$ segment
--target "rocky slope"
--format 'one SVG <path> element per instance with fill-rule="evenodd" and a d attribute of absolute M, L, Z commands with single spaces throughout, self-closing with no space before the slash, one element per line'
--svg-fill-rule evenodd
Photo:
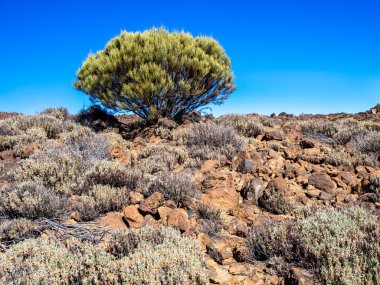
<path fill-rule="evenodd" d="M 292 225 L 317 211 L 332 208 L 337 209 L 360 205 L 377 216 L 380 208 L 380 194 L 378 186 L 380 174 L 377 146 L 372 142 L 363 142 L 363 136 L 374 135 L 380 128 L 377 111 L 370 114 L 313 116 L 307 115 L 296 117 L 284 114 L 268 117 L 253 115 L 224 117 L 216 119 L 209 116 L 203 117 L 194 112 L 182 126 L 167 119 L 161 119 L 157 126 L 146 127 L 132 117 L 123 116 L 117 121 L 91 118 L 85 123 L 100 133 L 119 133 L 127 140 L 111 140 L 109 148 L 112 160 L 124 166 L 138 168 L 142 173 L 139 185 L 130 191 L 123 205 L 116 211 L 105 211 L 92 220 L 108 229 L 154 227 L 164 226 L 177 228 L 183 235 L 196 239 L 205 255 L 205 263 L 211 284 L 323 284 L 324 274 L 297 258 L 287 256 L 288 252 L 284 250 L 279 252 L 262 248 L 262 254 L 255 253 L 257 240 L 251 249 L 249 241 L 262 226 L 267 227 L 274 223 L 281 225 Z M 29 140 L 18 147 L 4 147 L 0 153 L 0 189 L 6 189 L 13 181 L 14 177 L 9 173 L 42 149 L 47 140 L 38 141 Z M 224 140 L 222 145 L 217 142 L 202 141 L 194 135 L 199 125 L 219 126 L 227 129 L 208 129 L 205 134 L 218 136 L 217 140 Z M 82 213 L 74 209 L 65 223 L 76 224 L 84 220 Z M 238 138 L 229 138 L 232 127 Z M 9 120 L 9 115 L 1 115 L 0 120 Z M 76 194 L 69 199 L 75 205 Z M 58 135 L 54 140 L 63 140 L 63 136 Z M 5 139 L 4 132 L 0 138 Z"/>

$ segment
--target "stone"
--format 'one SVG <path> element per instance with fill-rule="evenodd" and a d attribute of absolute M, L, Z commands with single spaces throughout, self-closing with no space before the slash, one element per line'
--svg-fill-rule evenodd
<path fill-rule="evenodd" d="M 330 193 L 334 192 L 336 189 L 336 185 L 332 180 L 329 175 L 325 174 L 327 173 L 318 172 L 310 175 L 308 180 L 308 184 L 313 186 L 318 189 Z"/>
<path fill-rule="evenodd" d="M 304 149 L 313 148 L 315 147 L 315 143 L 312 140 L 308 139 L 303 139 L 300 143 L 301 148 Z"/>
<path fill-rule="evenodd" d="M 354 187 L 357 185 L 357 181 L 354 175 L 350 172 L 345 171 L 345 172 L 340 173 L 338 176 L 343 182 L 349 186 Z"/>
<path fill-rule="evenodd" d="M 202 195 L 205 203 L 209 203 L 212 206 L 217 208 L 226 210 L 235 208 L 238 205 L 239 201 L 240 194 L 232 187 L 223 187 L 221 188 L 215 188 L 210 190 L 205 194 Z"/>
<path fill-rule="evenodd" d="M 157 209 L 160 219 L 161 219 L 166 222 L 168 216 L 173 210 L 172 208 L 164 206 L 162 206 Z"/>
<path fill-rule="evenodd" d="M 248 173 L 253 174 L 255 171 L 254 163 L 251 161 L 247 159 L 243 159 L 245 160 L 242 160 L 237 169 L 238 172 L 244 173 Z"/>
<path fill-rule="evenodd" d="M 220 264 L 224 264 L 224 262 L 223 261 L 228 259 L 233 258 L 232 250 L 226 246 L 227 245 L 222 242 L 218 242 L 212 241 L 206 245 L 207 252 L 216 262 Z"/>
<path fill-rule="evenodd" d="M 106 226 L 107 228 L 114 229 L 126 228 L 127 226 L 123 219 L 123 214 L 119 212 L 110 212 L 106 214 L 106 215 L 99 218 L 99 224 L 102 225 Z"/>
<path fill-rule="evenodd" d="M 168 118 L 160 118 L 158 121 L 158 125 L 164 128 L 169 129 L 173 129 L 177 127 L 177 123 L 174 121 Z"/>
<path fill-rule="evenodd" d="M 274 140 L 281 141 L 283 140 L 283 136 L 281 132 L 275 131 L 268 131 L 270 132 L 266 132 L 263 139 L 267 141 Z"/>
<path fill-rule="evenodd" d="M 318 200 L 330 201 L 333 200 L 334 196 L 333 194 L 322 191 L 320 191 L 319 195 L 317 197 Z"/>
<path fill-rule="evenodd" d="M 153 227 L 157 227 L 159 226 L 159 222 L 158 221 L 154 219 L 154 217 L 148 214 L 148 216 L 147 214 L 144 218 L 143 225 L 143 227 L 148 226 Z"/>
<path fill-rule="evenodd" d="M 147 214 L 151 214 L 155 215 L 157 213 L 157 209 L 160 207 L 164 200 L 164 197 L 162 193 L 158 192 L 154 192 L 152 195 L 147 198 L 142 202 L 141 203 L 139 209 L 142 213 Z"/>
<path fill-rule="evenodd" d="M 131 205 L 126 207 L 125 207 L 123 212 L 124 216 L 124 218 L 128 226 L 134 228 L 140 228 L 143 224 L 144 219 L 142 215 L 139 213 L 137 205 Z"/>
<path fill-rule="evenodd" d="M 168 214 L 167 219 L 167 225 L 175 228 L 180 230 L 180 231 L 184 232 L 189 228 L 190 224 L 187 212 L 183 209 L 182 208 L 178 208 L 173 210 Z"/>
<path fill-rule="evenodd" d="M 249 230 L 247 225 L 248 224 L 243 221 L 239 219 L 235 218 L 234 218 L 230 221 L 229 226 L 229 233 L 240 237 L 246 237 L 248 233 Z"/>

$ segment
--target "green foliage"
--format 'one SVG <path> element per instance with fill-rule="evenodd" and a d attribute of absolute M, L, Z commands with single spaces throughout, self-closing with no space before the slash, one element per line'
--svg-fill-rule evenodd
<path fill-rule="evenodd" d="M 132 33 L 124 31 L 118 36 L 108 42 L 105 48 L 95 54 L 90 54 L 77 73 L 77 80 L 74 86 L 105 106 L 116 111 L 129 111 L 149 121 L 155 121 L 161 117 L 167 117 L 178 120 L 190 111 L 211 103 L 222 103 L 234 89 L 230 61 L 222 47 L 214 39 L 207 37 L 194 37 L 188 33 L 180 32 L 170 33 L 164 29 L 155 28 L 141 33 Z"/>
<path fill-rule="evenodd" d="M 380 280 L 380 230 L 378 218 L 360 207 L 352 207 L 340 211 L 334 210 L 330 210 L 320 211 L 300 222 L 299 233 L 299 242 L 302 249 L 306 256 L 313 265 L 317 267 L 322 278 L 325 284 L 340 284 L 344 285 L 359 284 L 379 284 Z"/>

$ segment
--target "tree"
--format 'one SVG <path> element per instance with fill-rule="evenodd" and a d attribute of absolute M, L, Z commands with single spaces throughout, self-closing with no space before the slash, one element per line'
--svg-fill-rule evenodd
<path fill-rule="evenodd" d="M 212 38 L 203 36 L 195 37 L 188 33 L 176 32 L 171 33 L 164 29 L 155 28 L 142 32 L 133 33 L 124 31 L 118 36 L 110 40 L 104 49 L 88 56 L 77 73 L 77 80 L 74 84 L 75 88 L 89 95 L 95 101 L 114 111 L 120 112 L 122 111 L 131 112 L 153 123 L 163 116 L 179 121 L 186 114 L 210 103 L 221 104 L 235 89 L 230 61 L 224 50 L 217 41 Z"/>

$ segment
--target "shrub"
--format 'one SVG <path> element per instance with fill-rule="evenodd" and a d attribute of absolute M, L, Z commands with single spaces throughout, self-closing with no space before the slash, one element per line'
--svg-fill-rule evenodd
<path fill-rule="evenodd" d="M 90 129 L 83 127 L 76 127 L 73 131 L 68 133 L 64 137 L 65 151 L 70 154 L 79 157 L 87 166 L 93 162 L 97 160 L 111 160 L 110 150 L 109 152 L 110 146 L 106 136 L 94 133 Z"/>
<path fill-rule="evenodd" d="M 24 132 L 32 128 L 42 128 L 46 132 L 46 136 L 50 139 L 54 139 L 58 137 L 58 135 L 64 132 L 72 130 L 74 127 L 74 123 L 67 121 L 63 121 L 51 115 L 41 114 L 40 115 L 28 116 L 20 116 L 16 117 L 16 119 L 14 123 L 16 128 Z"/>
<path fill-rule="evenodd" d="M 95 134 L 88 129 L 81 127 L 69 133 L 65 134 L 63 146 L 55 142 L 48 144 L 39 152 L 33 155 L 28 159 L 24 160 L 13 172 L 15 180 L 19 182 L 30 180 L 41 183 L 47 187 L 54 187 L 57 192 L 66 194 L 81 193 L 85 181 L 83 176 L 78 174 L 85 173 L 92 166 L 95 161 L 100 160 L 105 160 L 110 159 L 109 147 L 108 142 L 105 137 Z"/>
<path fill-rule="evenodd" d="M 24 218 L 8 220 L 3 220 L 0 224 L 0 238 L 1 242 L 8 244 L 18 242 L 27 239 L 37 237 L 40 235 L 41 231 L 40 226 L 35 223 L 31 220 Z"/>
<path fill-rule="evenodd" d="M 376 201 L 379 202 L 380 202 L 380 176 L 378 175 L 370 175 L 368 181 L 365 182 L 367 183 L 363 183 L 363 191 L 367 193 L 374 193 L 376 197 Z"/>
<path fill-rule="evenodd" d="M 332 138 L 339 130 L 339 128 L 337 124 L 333 122 L 324 120 L 317 119 L 313 119 L 315 120 L 301 121 L 300 124 L 304 133 L 318 134 L 322 134 L 330 138 Z"/>
<path fill-rule="evenodd" d="M 200 220 L 200 227 L 201 231 L 208 235 L 212 237 L 218 237 L 223 227 L 223 221 L 221 215 L 221 210 L 213 207 L 208 204 L 200 203 L 196 209 L 196 213 L 197 215 Z"/>
<path fill-rule="evenodd" d="M 76 88 L 91 96 L 94 100 L 115 111 L 129 111 L 149 121 L 156 121 L 161 117 L 167 117 L 178 120 L 191 111 L 210 103 L 222 103 L 234 89 L 233 82 L 233 75 L 230 69 L 230 61 L 222 47 L 213 38 L 203 37 L 192 37 L 189 33 L 179 32 L 170 33 L 163 29 L 153 29 L 140 33 L 131 33 L 124 31 L 108 43 L 105 49 L 94 54 L 90 54 L 77 73 Z"/>
<path fill-rule="evenodd" d="M 94 197 L 86 195 L 82 195 L 80 196 L 76 196 L 75 198 L 74 205 L 73 207 L 76 212 L 76 214 L 75 219 L 79 221 L 90 221 L 96 218 L 100 215 L 100 210 L 99 212 L 98 205 Z"/>
<path fill-rule="evenodd" d="M 61 120 L 65 120 L 69 118 L 69 111 L 64 107 L 57 107 L 55 108 L 47 108 L 40 113 L 40 114 L 44 114 L 52 116 L 56 118 L 57 119 Z"/>
<path fill-rule="evenodd" d="M 343 151 L 333 151 L 326 156 L 325 161 L 327 163 L 335 166 L 348 165 L 356 166 L 360 165 L 369 166 L 378 166 L 379 164 L 375 156 L 374 156 L 370 154 L 365 154 L 356 152 L 350 153 Z"/>
<path fill-rule="evenodd" d="M 380 132 L 367 132 L 369 133 L 359 135 L 355 137 L 353 144 L 353 148 L 363 153 L 380 153 Z"/>
<path fill-rule="evenodd" d="M 218 156 L 223 155 L 230 159 L 235 156 L 241 151 L 242 151 L 245 145 L 243 139 L 238 136 L 232 127 L 228 127 L 211 123 L 203 124 L 205 123 L 199 123 L 191 126 L 187 131 L 185 137 L 186 144 L 189 148 L 189 151 L 193 157 L 198 157 L 204 160 L 217 158 Z"/>
<path fill-rule="evenodd" d="M 262 124 L 257 118 L 257 117 L 245 115 L 231 114 L 230 115 L 226 115 L 222 116 L 217 119 L 217 123 L 220 124 L 234 128 L 238 133 L 244 136 L 249 137 L 255 137 L 261 133 L 265 132 L 265 128 Z"/>
<path fill-rule="evenodd" d="M 0 256 L 0 284 L 19 285 L 24 284 L 28 285 L 37 284 L 56 284 L 67 285 L 75 283 L 74 277 L 77 273 L 77 261 L 74 255 L 64 248 L 57 246 L 52 242 L 41 239 L 31 239 L 15 245 Z"/>
<path fill-rule="evenodd" d="M 162 171 L 169 171 L 174 169 L 175 167 L 184 163 L 188 156 L 186 150 L 180 147 L 175 147 L 167 145 L 161 144 L 157 144 L 146 147 L 139 155 L 139 162 L 137 166 L 144 173 L 149 173 L 153 174 Z"/>
<path fill-rule="evenodd" d="M 298 241 L 308 263 L 318 270 L 322 280 L 326 284 L 378 284 L 380 280 L 380 230 L 378 218 L 367 211 L 359 207 L 352 207 L 340 210 L 326 210 L 318 212 L 301 221 L 299 225 L 299 241 Z"/>
<path fill-rule="evenodd" d="M 78 174 L 83 173 L 85 168 L 82 164 L 83 162 L 80 158 L 66 154 L 60 149 L 56 148 L 56 149 L 34 155 L 30 158 L 23 161 L 17 168 L 13 170 L 13 174 L 14 178 L 17 182 L 30 181 L 30 180 L 42 184 L 46 187 L 52 187 L 59 193 L 67 195 L 81 192 L 84 182 L 83 177 Z"/>
<path fill-rule="evenodd" d="M 146 228 L 142 228 L 140 233 L 136 235 L 137 242 L 132 245 L 137 247 L 133 252 L 133 249 L 128 251 L 129 255 L 119 260 L 122 269 L 123 268 L 121 276 L 122 284 L 166 284 L 170 285 L 179 284 L 208 284 L 207 270 L 204 263 L 203 256 L 196 241 L 188 237 L 182 237 L 178 231 L 171 228 L 162 228 L 156 229 Z"/>
<path fill-rule="evenodd" d="M 179 207 L 187 207 L 191 204 L 191 200 L 197 196 L 197 191 L 193 182 L 192 181 L 190 176 L 182 173 L 176 174 L 164 173 L 160 173 L 159 175 L 153 178 L 147 186 L 147 188 L 144 194 L 147 196 L 149 196 L 155 192 L 159 192 L 163 194 L 166 200 L 171 200 L 176 202 Z"/>
<path fill-rule="evenodd" d="M 256 260 L 265 260 L 269 259 L 273 257 L 289 255 L 292 249 L 287 237 L 287 227 L 284 225 L 270 220 L 266 220 L 259 225 L 251 228 L 248 234 L 246 239 L 247 253 L 247 260 L 252 262 Z"/>
<path fill-rule="evenodd" d="M 111 246 L 118 245 L 121 251 L 105 250 L 101 244 L 96 245 L 74 239 L 70 239 L 59 245 L 41 238 L 28 240 L 13 246 L 0 256 L 0 280 L 1 284 L 19 285 L 46 284 L 64 285 L 69 284 L 114 284 L 166 284 L 170 285 L 179 284 L 208 284 L 208 278 L 201 250 L 194 239 L 187 237 L 182 237 L 178 231 L 170 228 L 153 229 L 149 228 L 142 228 L 141 231 L 119 231 L 115 240 L 115 234 L 111 235 L 110 240 Z M 126 243 L 132 236 L 136 243 L 131 244 L 129 251 L 126 247 Z"/>
<path fill-rule="evenodd" d="M 91 189 L 90 195 L 95 199 L 96 207 L 97 211 L 101 213 L 106 213 L 112 211 L 118 211 L 123 209 L 126 204 L 128 200 L 128 196 L 130 191 L 129 189 L 124 187 L 122 188 L 117 188 L 106 185 L 96 185 Z"/>
<path fill-rule="evenodd" d="M 86 185 L 93 185 L 97 184 L 108 185 L 115 187 L 125 187 L 131 190 L 135 189 L 137 187 L 142 175 L 141 171 L 135 168 L 128 168 L 124 165 L 120 163 L 113 161 L 108 161 L 102 160 L 96 162 L 88 171 L 85 175 Z"/>
<path fill-rule="evenodd" d="M 52 218 L 62 218 L 63 215 L 69 211 L 67 201 L 64 197 L 59 195 L 52 189 L 47 188 L 42 185 L 31 181 L 26 182 L 12 184 L 1 193 L 2 198 L 0 201 L 0 210 L 2 214 L 12 218 L 22 217 L 34 219 L 41 217 Z"/>

